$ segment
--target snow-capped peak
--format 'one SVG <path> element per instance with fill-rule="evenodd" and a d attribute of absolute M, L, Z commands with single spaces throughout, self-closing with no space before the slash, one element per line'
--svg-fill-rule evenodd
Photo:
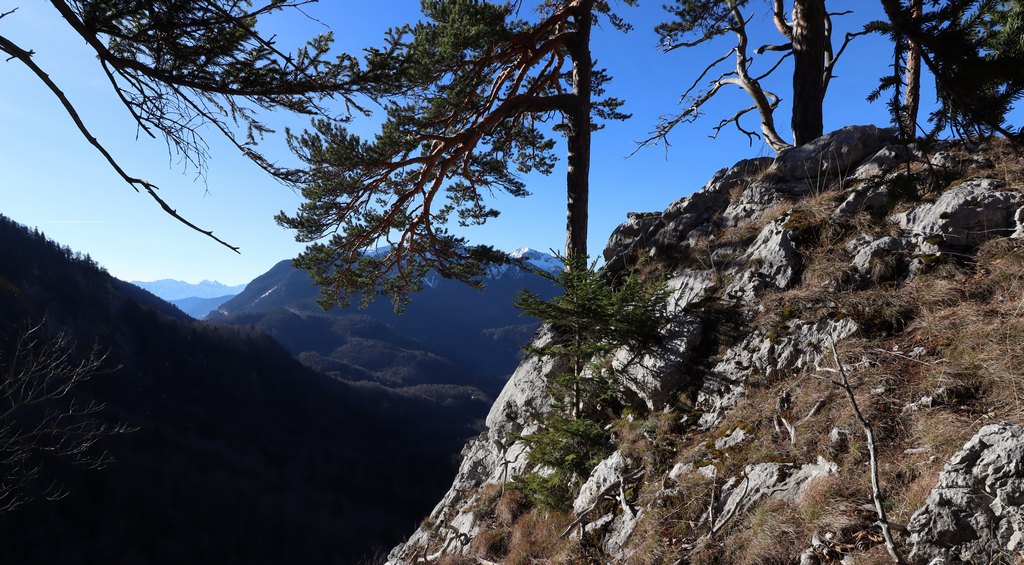
<path fill-rule="evenodd" d="M 551 254 L 539 251 L 526 247 L 522 247 L 510 253 L 510 256 L 515 259 L 521 260 L 539 269 L 549 272 L 557 272 L 563 268 L 562 262 Z"/>

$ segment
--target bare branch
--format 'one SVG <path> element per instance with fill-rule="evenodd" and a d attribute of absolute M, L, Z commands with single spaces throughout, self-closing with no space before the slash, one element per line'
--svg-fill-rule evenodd
<path fill-rule="evenodd" d="M 778 30 L 781 34 L 792 42 L 793 38 L 793 30 L 792 26 L 787 20 L 785 15 L 784 2 L 783 0 L 773 0 L 773 20 Z"/>
<path fill-rule="evenodd" d="M 238 254 L 239 248 L 228 243 L 215 236 L 211 230 L 202 229 L 181 216 L 155 192 L 160 188 L 145 180 L 128 175 L 120 165 L 84 124 L 84 122 L 74 106 L 59 87 L 55 84 L 48 74 L 37 65 L 32 58 L 33 52 L 22 49 L 4 36 L 0 36 L 0 49 L 25 64 L 47 87 L 58 99 L 81 133 L 89 143 L 95 147 L 120 177 L 137 191 L 143 190 L 153 198 L 167 214 L 193 230 L 209 237 Z"/>
<path fill-rule="evenodd" d="M 731 23 L 729 30 L 735 35 L 737 44 L 724 55 L 706 66 L 694 82 L 685 92 L 682 98 L 688 105 L 684 111 L 674 116 L 662 117 L 648 138 L 638 142 L 637 148 L 631 154 L 635 154 L 640 148 L 661 143 L 668 147 L 668 134 L 679 124 L 696 120 L 702 113 L 702 108 L 726 85 L 734 85 L 743 89 L 753 101 L 753 106 L 739 110 L 736 114 L 720 121 L 713 129 L 712 137 L 716 137 L 727 124 L 732 124 L 753 143 L 754 139 L 764 139 L 774 150 L 779 151 L 789 146 L 776 131 L 773 114 L 780 100 L 772 93 L 764 90 L 759 81 L 775 71 L 788 54 L 782 57 L 764 73 L 757 77 L 752 77 L 749 72 L 753 62 L 747 51 L 749 42 L 746 27 L 751 18 L 745 18 L 735 4 L 730 6 Z M 722 74 L 708 84 L 708 90 L 691 98 L 692 93 L 710 71 L 726 59 L 730 54 L 735 56 L 735 69 Z M 742 116 L 756 109 L 761 119 L 761 134 L 745 129 L 739 120 Z M 692 44 L 704 42 L 707 37 L 703 37 Z"/>

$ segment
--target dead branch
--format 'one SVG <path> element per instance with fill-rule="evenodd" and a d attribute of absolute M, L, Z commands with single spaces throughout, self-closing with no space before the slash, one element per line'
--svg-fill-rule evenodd
<path fill-rule="evenodd" d="M 779 97 L 761 87 L 760 80 L 768 76 L 777 69 L 781 60 L 772 65 L 768 71 L 757 77 L 751 76 L 750 72 L 754 59 L 748 55 L 749 40 L 746 27 L 750 18 L 744 18 L 736 4 L 730 7 L 730 22 L 725 31 L 733 33 L 737 42 L 735 46 L 705 67 L 698 77 L 684 93 L 682 99 L 689 105 L 680 113 L 673 116 L 663 116 L 648 138 L 638 142 L 637 149 L 658 144 L 668 145 L 668 135 L 679 123 L 691 123 L 703 114 L 702 108 L 725 86 L 734 85 L 744 90 L 753 101 L 753 106 L 740 110 L 735 114 L 720 121 L 713 129 L 715 138 L 726 125 L 733 124 L 739 132 L 747 136 L 751 144 L 755 138 L 764 140 L 773 150 L 780 151 L 790 145 L 777 133 L 773 115 L 779 101 Z M 697 87 L 712 70 L 731 55 L 735 56 L 735 68 L 722 74 L 708 83 L 706 91 L 693 96 Z M 744 128 L 740 122 L 741 116 L 756 110 L 761 120 L 761 136 Z M 701 44 L 718 35 L 709 31 L 693 42 L 674 44 L 668 51 L 680 47 L 688 47 Z"/>
<path fill-rule="evenodd" d="M 75 107 L 64 93 L 42 68 L 37 65 L 32 58 L 34 52 L 23 49 L 5 37 L 0 35 L 0 50 L 19 60 L 31 70 L 57 98 L 82 135 L 97 150 L 120 177 L 136 191 L 143 190 L 158 203 L 162 210 L 173 218 L 191 229 L 200 233 L 212 239 L 239 254 L 239 248 L 230 244 L 214 235 L 212 230 L 206 230 L 197 226 L 182 216 L 157 194 L 158 187 L 147 181 L 129 175 L 125 171 L 104 146 L 89 130 Z"/>
<path fill-rule="evenodd" d="M 884 506 L 879 477 L 877 452 L 872 425 L 863 414 L 858 405 L 853 388 L 849 381 L 849 375 L 841 359 L 836 346 L 834 338 L 831 342 L 831 349 L 835 366 L 834 373 L 839 375 L 838 379 L 830 377 L 819 377 L 842 389 L 845 393 L 853 410 L 855 416 L 862 426 L 869 452 L 872 491 L 872 495 L 877 517 L 885 542 L 886 549 L 895 563 L 902 565 L 906 562 L 896 547 Z"/>

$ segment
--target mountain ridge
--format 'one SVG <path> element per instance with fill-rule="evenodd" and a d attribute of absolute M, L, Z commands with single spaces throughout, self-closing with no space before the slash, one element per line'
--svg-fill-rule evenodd
<path fill-rule="evenodd" d="M 165 300 L 172 301 L 193 298 L 211 299 L 228 295 L 234 296 L 243 290 L 247 284 L 235 285 L 226 285 L 216 281 L 203 280 L 198 283 L 190 283 L 185 281 L 173 279 L 162 279 L 151 281 L 126 281 L 132 284 L 144 289 Z"/>
<path fill-rule="evenodd" d="M 346 367 L 350 373 L 337 377 L 373 381 L 392 387 L 414 386 L 422 384 L 472 386 L 493 398 L 521 358 L 521 348 L 539 325 L 535 320 L 523 318 L 512 302 L 522 287 L 547 297 L 555 291 L 550 279 L 512 263 L 493 268 L 482 290 L 432 275 L 401 314 L 395 312 L 389 301 L 377 299 L 364 309 L 356 306 L 323 310 L 318 303 L 321 292 L 303 271 L 297 269 L 287 260 L 280 262 L 248 284 L 245 290 L 207 315 L 211 323 L 257 327 L 280 340 L 298 359 L 316 368 Z M 557 262 L 552 256 L 524 248 L 518 251 L 528 265 L 545 273 Z"/>

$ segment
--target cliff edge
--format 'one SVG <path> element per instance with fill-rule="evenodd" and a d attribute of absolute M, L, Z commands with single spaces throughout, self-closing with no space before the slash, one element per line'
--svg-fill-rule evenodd
<path fill-rule="evenodd" d="M 1011 563 L 1024 558 L 1024 376 L 1024 158 L 998 139 L 979 146 L 953 141 L 904 145 L 888 129 L 852 125 L 773 158 L 750 159 L 718 172 L 703 188 L 656 213 L 632 214 L 611 236 L 603 257 L 609 281 L 631 272 L 668 286 L 665 310 L 671 320 L 657 350 L 616 354 L 626 409 L 611 425 L 615 451 L 574 488 L 572 507 L 559 511 L 535 509 L 521 492 L 505 487 L 514 478 L 533 471 L 522 436 L 535 432 L 550 406 L 546 382 L 559 369 L 551 359 L 526 357 L 489 411 L 486 432 L 464 447 L 462 465 L 450 490 L 413 535 L 389 554 L 390 564 L 585 563 L 891 563 L 873 499 L 871 462 L 878 462 L 879 504 L 886 510 L 896 551 L 910 563 Z M 872 424 L 874 446 L 865 441 L 862 419 Z M 840 375 L 849 383 L 857 409 L 838 384 Z M 554 338 L 544 329 L 534 338 L 538 344 Z"/>

